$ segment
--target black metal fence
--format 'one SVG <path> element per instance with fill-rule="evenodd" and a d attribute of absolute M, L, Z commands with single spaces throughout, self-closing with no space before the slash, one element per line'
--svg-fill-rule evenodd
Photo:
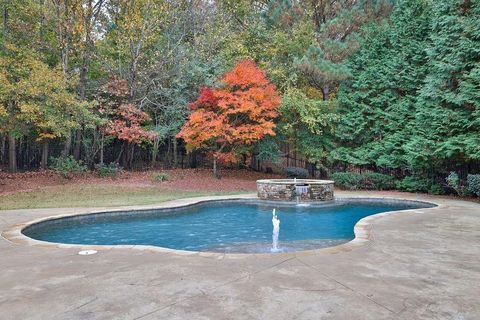
<path fill-rule="evenodd" d="M 284 143 L 280 148 L 281 154 L 278 162 L 262 161 L 254 157 L 249 165 L 252 170 L 283 174 L 286 168 L 291 166 L 305 168 L 310 173 L 311 177 L 320 178 L 326 178 L 333 172 L 355 172 L 359 173 L 370 172 L 377 172 L 398 177 L 403 177 L 414 173 L 408 168 L 395 168 L 368 166 L 355 166 L 340 162 L 327 166 L 319 166 L 297 153 L 294 147 Z M 145 170 L 151 168 L 165 169 L 170 168 L 188 168 L 211 167 L 211 160 L 204 153 L 196 151 L 187 153 L 183 143 L 178 143 L 176 147 L 172 147 L 172 143 L 168 142 L 159 145 L 154 162 L 152 155 L 152 147 L 133 146 L 131 166 L 129 168 L 135 170 Z M 17 140 L 17 165 L 19 170 L 24 171 L 39 169 L 42 153 L 41 146 L 33 140 L 25 138 Z M 480 161 L 464 162 L 459 163 L 454 160 L 443 161 L 444 165 L 440 168 L 432 168 L 429 174 L 432 178 L 443 179 L 451 171 L 456 171 L 463 180 L 470 173 L 480 173 Z M 115 141 L 105 146 L 103 154 L 104 163 L 117 162 L 123 145 L 120 141 Z M 81 149 L 81 159 L 93 169 L 95 163 L 99 162 L 99 152 L 92 152 L 86 144 Z M 8 164 L 8 145 L 5 138 L 1 136 L 0 143 L 0 168 L 6 171 Z M 49 157 L 56 157 L 61 156 L 64 146 L 59 142 L 52 142 L 49 146 Z M 233 167 L 245 167 L 247 164 L 240 164 Z"/>

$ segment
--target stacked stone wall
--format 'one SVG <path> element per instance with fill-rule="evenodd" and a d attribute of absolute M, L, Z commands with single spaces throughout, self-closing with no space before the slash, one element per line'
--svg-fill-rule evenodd
<path fill-rule="evenodd" d="M 284 201 L 295 201 L 297 198 L 295 183 L 292 179 L 292 183 L 287 183 L 283 182 L 279 183 L 274 180 L 262 180 L 257 182 L 258 197 L 263 200 Z M 333 200 L 334 194 L 334 182 L 323 182 L 321 183 L 307 183 L 307 192 L 298 196 L 300 201 L 326 201 Z"/>

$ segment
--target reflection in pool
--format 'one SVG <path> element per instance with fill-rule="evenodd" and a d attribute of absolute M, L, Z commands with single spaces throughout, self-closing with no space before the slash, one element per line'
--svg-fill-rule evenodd
<path fill-rule="evenodd" d="M 354 225 L 364 217 L 382 212 L 429 207 L 434 205 L 412 201 L 368 199 L 342 199 L 323 204 L 301 205 L 244 200 L 214 201 L 182 208 L 100 214 L 72 217 L 52 220 L 33 225 L 22 231 L 25 235 L 35 239 L 52 242 L 75 244 L 108 245 L 150 245 L 182 250 L 246 253 L 257 252 L 270 252 L 272 244 L 272 209 L 276 207 L 276 212 L 281 222 L 279 238 L 279 252 L 314 249 L 332 246 L 347 242 L 354 238 Z"/>

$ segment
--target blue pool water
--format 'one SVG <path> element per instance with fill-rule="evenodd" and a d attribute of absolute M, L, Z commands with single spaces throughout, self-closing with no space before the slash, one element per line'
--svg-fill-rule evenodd
<path fill-rule="evenodd" d="M 318 248 L 336 245 L 350 241 L 354 238 L 354 225 L 362 218 L 376 213 L 424 207 L 429 206 L 418 202 L 352 201 L 338 202 L 328 205 L 296 206 L 257 202 L 222 201 L 196 205 L 186 208 L 163 211 L 134 212 L 113 215 L 103 214 L 55 220 L 32 226 L 22 232 L 26 235 L 35 239 L 52 242 L 75 244 L 114 245 L 150 245 L 191 251 L 244 252 L 270 252 L 272 240 L 272 209 L 275 208 L 280 221 L 279 246 L 281 251 L 292 251 Z"/>

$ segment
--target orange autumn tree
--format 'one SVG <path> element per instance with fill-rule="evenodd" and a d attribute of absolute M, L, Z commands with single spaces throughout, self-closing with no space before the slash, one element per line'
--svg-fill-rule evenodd
<path fill-rule="evenodd" d="M 184 139 L 188 151 L 195 149 L 205 149 L 213 159 L 213 167 L 214 175 L 218 178 L 217 162 L 231 163 L 236 161 L 240 153 L 252 149 L 252 145 L 268 135 L 273 136 L 275 126 L 274 119 L 278 116 L 277 109 L 280 103 L 280 98 L 274 85 L 270 83 L 263 71 L 251 60 L 245 60 L 239 62 L 232 70 L 225 74 L 221 80 L 222 85 L 219 89 L 206 87 L 200 89 L 199 98 L 189 105 L 192 112 L 177 137 Z"/>

